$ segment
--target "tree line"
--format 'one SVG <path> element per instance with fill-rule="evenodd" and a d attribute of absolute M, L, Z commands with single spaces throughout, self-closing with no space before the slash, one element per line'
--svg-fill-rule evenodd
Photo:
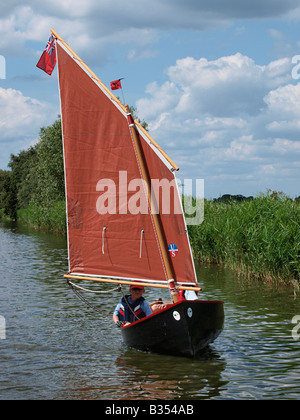
<path fill-rule="evenodd" d="M 36 145 L 32 146 L 16 155 L 11 154 L 8 166 L 10 170 L 0 170 L 0 207 L 5 215 L 14 220 L 18 218 L 18 210 L 30 207 L 38 206 L 44 211 L 45 215 L 49 212 L 53 204 L 65 199 L 64 174 L 62 143 L 61 118 L 59 117 L 51 126 L 40 128 L 39 139 Z"/>
<path fill-rule="evenodd" d="M 39 228 L 49 229 L 63 234 L 66 230 L 65 198 L 64 171 L 62 137 L 61 117 L 59 115 L 57 119 L 52 125 L 40 128 L 39 139 L 37 144 L 22 151 L 16 155 L 11 154 L 8 166 L 10 170 L 0 170 L 0 218 L 3 214 L 13 220 L 21 219 Z M 133 106 L 129 106 L 130 111 L 147 131 L 148 125 L 144 120 L 140 120 L 136 114 L 136 110 Z"/>

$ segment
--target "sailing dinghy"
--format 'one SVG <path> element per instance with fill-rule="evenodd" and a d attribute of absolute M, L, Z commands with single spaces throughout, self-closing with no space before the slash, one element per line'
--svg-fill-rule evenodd
<path fill-rule="evenodd" d="M 61 107 L 67 211 L 69 271 L 64 278 L 90 281 L 130 285 L 137 281 L 146 287 L 170 289 L 172 300 L 168 306 L 121 329 L 124 340 L 127 345 L 138 349 L 160 353 L 193 357 L 216 339 L 222 330 L 224 318 L 223 301 L 183 300 L 178 298 L 180 291 L 185 290 L 199 291 L 187 230 L 180 197 L 175 180 L 175 173 L 179 168 L 131 115 L 128 107 L 122 104 L 55 31 L 51 31 L 56 40 L 56 49 Z M 167 185 L 171 204 L 168 211 L 164 211 L 164 188 L 162 200 L 158 189 L 153 193 L 155 182 Z"/>

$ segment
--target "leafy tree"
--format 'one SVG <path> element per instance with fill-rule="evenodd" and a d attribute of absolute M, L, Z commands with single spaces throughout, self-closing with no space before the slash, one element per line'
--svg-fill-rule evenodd
<path fill-rule="evenodd" d="M 36 146 L 34 146 L 25 151 L 21 151 L 18 156 L 11 155 L 11 160 L 9 165 L 12 169 L 13 176 L 16 180 L 17 192 L 17 205 L 18 209 L 27 207 L 31 201 L 32 195 L 35 189 L 36 181 L 31 175 L 32 170 L 36 166 L 37 158 L 37 150 Z"/>
<path fill-rule="evenodd" d="M 8 165 L 11 169 L 11 171 L 7 171 L 3 178 L 1 198 L 2 205 L 4 209 L 4 213 L 13 219 L 17 219 L 17 209 L 24 204 L 28 206 L 29 198 L 24 196 L 24 192 L 20 196 L 18 191 L 21 191 L 24 179 L 26 178 L 30 170 L 33 159 L 36 153 L 35 147 L 31 147 L 26 151 L 22 151 L 17 155 L 11 154 L 10 161 Z M 29 193 L 27 191 L 27 196 Z"/>
<path fill-rule="evenodd" d="M 0 168 L 0 208 L 1 210 L 4 206 L 3 197 L 3 191 L 4 183 L 6 182 L 6 178 L 9 176 L 9 172 L 4 170 L 1 170 Z"/>
<path fill-rule="evenodd" d="M 60 117 L 50 126 L 41 128 L 40 133 L 39 141 L 37 145 L 37 160 L 36 165 L 32 167 L 32 171 L 28 180 L 31 184 L 32 178 L 36 180 L 36 185 L 32 200 L 39 203 L 44 206 L 52 205 L 50 203 L 65 199 L 64 173 L 62 139 L 61 122 Z"/>
<path fill-rule="evenodd" d="M 4 210 L 4 214 L 8 216 L 13 220 L 17 220 L 17 189 L 15 180 L 14 180 L 12 172 L 8 171 L 7 171 L 3 179 L 2 188 L 2 192 L 1 197 L 2 205 Z"/>
<path fill-rule="evenodd" d="M 0 187 L 2 184 L 1 203 L 5 213 L 13 219 L 17 219 L 17 210 L 28 207 L 31 204 L 37 204 L 42 207 L 47 208 L 57 201 L 64 200 L 65 189 L 64 188 L 64 176 L 62 144 L 61 121 L 59 117 L 51 126 L 41 128 L 38 143 L 27 150 L 21 152 L 17 155 L 11 154 L 10 161 L 8 165 L 11 171 L 6 171 L 5 175 L 1 172 Z"/>
<path fill-rule="evenodd" d="M 40 128 L 39 140 L 37 144 L 24 151 L 22 151 L 17 155 L 12 154 L 8 165 L 11 171 L 2 171 L 0 174 L 0 207 L 4 208 L 4 212 L 13 219 L 17 219 L 17 214 L 18 210 L 30 208 L 35 215 L 35 224 L 49 226 L 51 225 L 52 212 L 54 208 L 62 208 L 61 204 L 65 199 L 64 171 L 63 158 L 62 133 L 61 121 L 60 116 L 52 125 Z M 147 122 L 139 120 L 135 114 L 136 110 L 131 105 L 130 109 L 135 118 L 147 129 Z"/>

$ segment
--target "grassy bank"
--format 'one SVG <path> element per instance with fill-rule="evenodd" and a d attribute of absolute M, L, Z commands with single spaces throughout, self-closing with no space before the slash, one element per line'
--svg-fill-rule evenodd
<path fill-rule="evenodd" d="M 4 213 L 4 209 L 0 208 L 0 220 L 4 221 L 9 220 L 7 221 L 12 220 Z"/>
<path fill-rule="evenodd" d="M 300 203 L 285 197 L 276 197 L 266 194 L 249 201 L 240 201 L 218 202 L 214 200 L 205 200 L 205 213 L 204 222 L 197 226 L 189 226 L 190 239 L 195 258 L 206 262 L 224 264 L 243 274 L 263 280 L 271 280 L 291 284 L 299 284 L 300 258 Z M 34 204 L 29 206 L 25 209 L 18 210 L 18 219 L 38 228 L 47 230 L 62 234 L 66 233 L 65 201 L 61 200 L 47 207 Z"/>
<path fill-rule="evenodd" d="M 66 216 L 65 201 L 61 200 L 52 204 L 45 208 L 37 204 L 33 204 L 29 206 L 25 209 L 21 209 L 17 211 L 18 220 L 25 222 L 30 225 L 38 229 L 42 229 L 51 231 L 55 233 L 62 234 L 66 234 Z"/>
<path fill-rule="evenodd" d="M 261 279 L 268 280 L 268 279 L 292 284 L 299 282 L 300 232 L 299 220 L 300 204 L 286 197 L 276 197 L 266 194 L 249 201 L 224 203 L 213 201 L 206 201 L 204 222 L 198 226 L 191 226 L 189 230 L 191 242 L 195 257 L 204 261 L 224 264 L 242 273 Z"/>

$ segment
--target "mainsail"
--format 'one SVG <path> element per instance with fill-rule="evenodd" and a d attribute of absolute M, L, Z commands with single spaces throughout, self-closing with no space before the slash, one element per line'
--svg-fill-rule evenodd
<path fill-rule="evenodd" d="M 89 69 L 60 37 L 52 30 L 57 39 L 57 54 L 62 120 L 67 209 L 67 219 L 69 262 L 69 275 L 94 279 L 122 279 L 129 283 L 138 279 L 153 284 L 168 285 L 169 277 L 165 259 L 166 257 L 176 285 L 198 287 L 191 250 L 180 198 L 175 180 L 175 172 L 178 168 L 149 135 L 130 115 L 128 111 Z M 139 160 L 139 151 L 146 164 L 146 171 L 151 183 L 151 194 L 143 176 L 143 169 Z M 162 232 L 162 243 L 157 230 L 157 222 Z M 139 141 L 140 151 L 136 149 L 134 140 Z M 163 196 L 167 190 L 168 199 Z M 150 198 L 152 193 L 152 206 Z"/>

